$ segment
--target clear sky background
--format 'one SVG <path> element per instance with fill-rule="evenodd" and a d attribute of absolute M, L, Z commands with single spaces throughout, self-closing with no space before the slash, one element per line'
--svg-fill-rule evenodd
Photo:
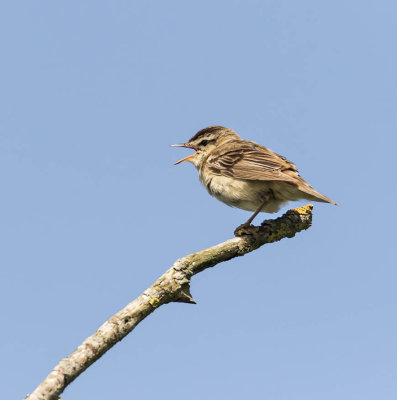
<path fill-rule="evenodd" d="M 397 3 L 393 1 L 127 1 L 8 1 L 0 6 L 0 217 L 1 391 L 3 399 L 21 399 L 42 381 L 52 368 L 104 322 L 154 282 L 179 257 L 232 238 L 234 228 L 251 214 L 227 206 L 210 197 L 198 181 L 197 172 L 191 164 L 171 165 L 191 152 L 168 146 L 186 140 L 203 127 L 218 123 L 234 129 L 244 138 L 263 144 L 295 162 L 305 180 L 342 205 L 315 204 L 312 229 L 209 270 L 192 279 L 192 293 L 198 305 L 172 304 L 160 308 L 74 382 L 64 393 L 63 399 L 241 399 L 245 398 L 278 400 L 397 399 L 396 244 L 395 178 L 397 113 Z"/>

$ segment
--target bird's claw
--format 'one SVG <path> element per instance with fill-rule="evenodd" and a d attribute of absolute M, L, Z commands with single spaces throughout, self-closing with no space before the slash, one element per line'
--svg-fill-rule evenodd
<path fill-rule="evenodd" d="M 257 227 L 248 223 L 244 223 L 236 228 L 234 231 L 234 235 L 238 237 L 239 236 L 247 235 L 251 235 L 257 231 Z"/>

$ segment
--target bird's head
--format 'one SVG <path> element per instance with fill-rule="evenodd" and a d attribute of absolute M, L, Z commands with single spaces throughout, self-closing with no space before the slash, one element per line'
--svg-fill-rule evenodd
<path fill-rule="evenodd" d="M 237 133 L 232 130 L 222 126 L 210 126 L 199 131 L 188 141 L 185 143 L 171 145 L 174 147 L 182 147 L 194 149 L 196 152 L 174 163 L 176 165 L 185 161 L 188 161 L 192 163 L 197 167 L 203 162 L 214 149 L 222 143 L 232 138 L 236 139 L 240 138 Z"/>

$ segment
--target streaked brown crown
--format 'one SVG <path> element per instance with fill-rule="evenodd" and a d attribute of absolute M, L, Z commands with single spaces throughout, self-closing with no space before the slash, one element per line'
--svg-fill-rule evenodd
<path fill-rule="evenodd" d="M 186 144 L 190 145 L 194 148 L 199 149 L 205 147 L 210 143 L 213 144 L 217 143 L 220 139 L 231 138 L 240 139 L 239 135 L 231 129 L 221 126 L 211 126 L 203 129 L 197 132 Z"/>
<path fill-rule="evenodd" d="M 205 128 L 204 128 L 197 132 L 189 141 L 195 141 L 205 136 L 213 136 L 214 134 L 219 136 L 220 135 L 228 132 L 232 132 L 236 134 L 237 135 L 234 131 L 228 128 L 221 126 L 210 126 Z"/>

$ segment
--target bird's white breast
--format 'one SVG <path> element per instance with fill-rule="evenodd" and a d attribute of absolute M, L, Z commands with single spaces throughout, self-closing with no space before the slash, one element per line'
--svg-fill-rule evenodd
<path fill-rule="evenodd" d="M 210 194 L 227 205 L 250 211 L 255 211 L 260 207 L 269 191 L 270 187 L 266 182 L 250 181 L 246 181 L 228 177 L 215 175 L 199 174 L 200 180 Z M 261 210 L 269 213 L 278 211 L 282 202 L 272 200 Z"/>

